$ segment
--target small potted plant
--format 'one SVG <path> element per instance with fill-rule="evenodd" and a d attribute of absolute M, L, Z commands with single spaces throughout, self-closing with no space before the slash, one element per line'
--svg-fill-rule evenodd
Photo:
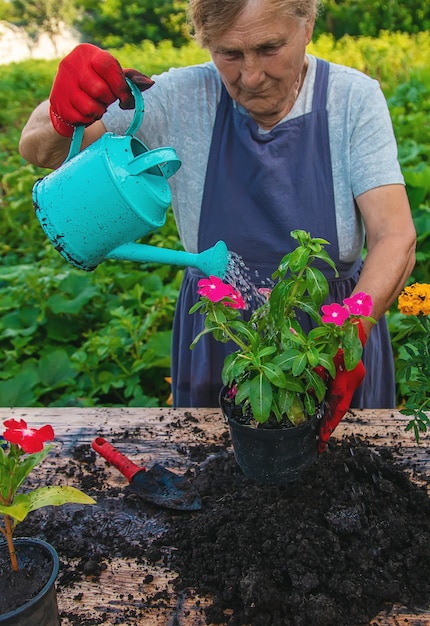
<path fill-rule="evenodd" d="M 407 341 L 400 348 L 397 364 L 397 381 L 405 390 L 405 402 L 399 412 L 412 418 L 406 426 L 406 431 L 413 430 L 416 442 L 419 443 L 421 433 L 426 432 L 430 424 L 430 326 L 429 322 L 430 308 L 430 284 L 418 282 L 404 288 L 398 299 L 399 312 L 408 317 L 403 320 L 402 329 L 396 334 L 396 342 L 406 337 Z"/>
<path fill-rule="evenodd" d="M 335 265 L 323 246 L 329 243 L 322 238 L 312 238 L 306 231 L 296 230 L 290 234 L 299 243 L 295 249 L 283 257 L 273 276 L 274 285 L 272 289 L 265 289 L 266 300 L 254 310 L 246 322 L 240 312 L 247 307 L 242 295 L 234 288 L 215 277 L 199 280 L 199 301 L 190 309 L 190 313 L 200 312 L 205 315 L 205 328 L 192 342 L 192 349 L 203 334 L 211 333 L 218 342 L 232 341 L 238 348 L 225 359 L 222 375 L 224 385 L 219 401 L 229 424 L 236 458 L 245 474 L 263 482 L 285 482 L 296 479 L 303 468 L 315 462 L 317 458 L 318 419 L 322 416 L 322 407 L 329 382 L 336 377 L 337 360 L 341 357 L 345 368 L 350 371 L 358 366 L 362 356 L 361 323 L 362 318 L 371 319 L 372 301 L 370 295 L 358 293 L 340 303 L 324 304 L 329 292 L 328 281 L 314 261 L 326 263 L 337 273 Z M 309 315 L 314 326 L 306 333 L 299 322 L 301 313 Z"/>
<path fill-rule="evenodd" d="M 1 601 L 0 624 L 18 626 L 32 624 L 39 626 L 55 626 L 60 623 L 56 599 L 55 582 L 59 567 L 59 559 L 54 548 L 43 540 L 32 538 L 13 539 L 13 534 L 18 523 L 22 522 L 31 511 L 50 505 L 60 506 L 67 503 L 94 504 L 95 500 L 71 486 L 43 486 L 24 493 L 18 491 L 32 470 L 46 457 L 53 446 L 44 442 L 54 440 L 54 432 L 50 424 L 37 429 L 28 427 L 24 420 L 9 419 L 4 422 L 5 431 L 0 441 L 0 513 L 3 517 L 4 525 L 0 527 L 0 532 L 4 537 L 5 541 L 0 542 L 0 577 Z"/>

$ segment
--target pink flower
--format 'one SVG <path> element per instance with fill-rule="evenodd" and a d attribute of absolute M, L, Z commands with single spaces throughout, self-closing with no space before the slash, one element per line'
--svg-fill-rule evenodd
<path fill-rule="evenodd" d="M 210 276 L 209 278 L 205 278 L 198 281 L 198 288 L 197 293 L 202 296 L 207 297 L 210 301 L 214 302 L 218 302 L 227 296 L 230 296 L 233 290 L 232 286 L 223 282 L 221 279 L 215 276 Z"/>
<path fill-rule="evenodd" d="M 225 397 L 225 398 L 229 400 L 233 400 L 237 393 L 237 387 L 234 383 L 231 388 L 226 392 Z"/>
<path fill-rule="evenodd" d="M 4 422 L 6 429 L 3 435 L 3 438 L 13 444 L 15 444 L 22 448 L 23 451 L 29 454 L 39 452 L 43 449 L 45 441 L 49 441 L 54 439 L 54 431 L 50 425 L 45 425 L 38 429 L 27 427 L 27 423 L 23 420 L 18 421 L 14 419 L 11 419 Z"/>
<path fill-rule="evenodd" d="M 322 320 L 323 323 L 333 323 L 338 326 L 342 326 L 346 320 L 349 316 L 349 312 L 346 308 L 341 305 L 337 303 L 334 303 L 329 305 L 322 305 L 321 309 L 323 313 Z"/>
<path fill-rule="evenodd" d="M 231 294 L 230 292 L 227 297 L 228 299 L 223 301 L 222 304 L 227 307 L 230 307 L 236 309 L 245 309 L 246 307 L 245 301 L 240 293 L 232 288 Z"/>
<path fill-rule="evenodd" d="M 246 307 L 245 301 L 239 291 L 235 290 L 230 284 L 225 283 L 219 278 L 215 276 L 210 276 L 209 279 L 202 279 L 198 281 L 198 288 L 197 293 L 203 297 L 207 297 L 210 301 L 215 303 L 227 298 L 229 299 L 221 303 L 225 306 L 237 309 L 245 309 Z"/>
<path fill-rule="evenodd" d="M 272 290 L 271 288 L 262 287 L 257 289 L 258 293 L 263 296 L 266 300 L 267 301 L 269 300 Z"/>
<path fill-rule="evenodd" d="M 363 292 L 359 292 L 350 297 L 343 300 L 343 304 L 347 307 L 351 315 L 366 316 L 370 316 L 373 307 L 373 303 L 372 299 L 370 295 Z"/>

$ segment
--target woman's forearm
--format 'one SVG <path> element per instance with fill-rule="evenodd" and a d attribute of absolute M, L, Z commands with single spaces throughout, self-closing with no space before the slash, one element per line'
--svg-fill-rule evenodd
<path fill-rule="evenodd" d="M 66 158 L 70 148 L 71 139 L 63 136 L 56 132 L 51 122 L 49 114 L 49 101 L 45 101 L 38 105 L 32 113 L 22 131 L 19 146 L 19 151 L 22 157 L 34 165 L 41 167 L 54 169 L 60 166 Z M 83 141 L 81 147 L 84 148 L 91 144 L 105 132 L 105 128 L 101 121 L 97 121 L 85 129 Z"/>

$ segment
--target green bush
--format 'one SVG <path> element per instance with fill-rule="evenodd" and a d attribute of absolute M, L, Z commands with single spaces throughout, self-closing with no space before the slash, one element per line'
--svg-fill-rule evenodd
<path fill-rule="evenodd" d="M 119 48 L 128 43 L 139 44 L 143 39 L 148 39 L 157 43 L 164 39 L 172 40 L 177 47 L 184 45 L 190 38 L 186 21 L 187 0 L 134 0 L 134 2 L 118 2 L 118 0 L 80 0 L 79 5 L 83 11 L 75 24 L 85 41 L 89 41 L 102 47 Z"/>
<path fill-rule="evenodd" d="M 430 11 L 428 0 L 403 0 L 402 2 L 381 0 L 324 0 L 323 10 L 317 20 L 316 27 L 316 33 L 331 32 L 336 38 L 340 38 L 347 34 L 357 36 L 364 36 L 377 37 L 383 31 L 414 33 L 427 31 L 430 26 Z"/>
<path fill-rule="evenodd" d="M 414 282 L 427 282 L 430 275 L 430 71 L 426 70 L 417 73 L 409 82 L 399 86 L 388 101 L 399 146 L 399 158 L 407 186 L 407 190 L 418 235 L 417 248 L 417 263 L 410 280 Z"/>
<path fill-rule="evenodd" d="M 169 396 L 169 387 L 165 380 L 170 368 L 171 323 L 182 272 L 166 267 L 145 265 L 143 269 L 131 263 L 106 262 L 92 272 L 84 272 L 67 264 L 52 247 L 45 247 L 35 262 L 0 266 L 0 343 L 3 360 L 0 376 L 0 397 L 2 406 L 36 406 L 47 405 L 92 406 L 98 404 L 141 406 L 157 406 L 159 401 Z M 170 237 L 166 232 L 167 245 Z M 176 236 L 171 244 L 176 245 Z"/>

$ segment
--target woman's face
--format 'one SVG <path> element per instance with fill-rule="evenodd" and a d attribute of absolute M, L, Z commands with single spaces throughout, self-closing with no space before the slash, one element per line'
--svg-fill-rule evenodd
<path fill-rule="evenodd" d="M 230 29 L 209 46 L 212 59 L 230 96 L 238 103 L 243 106 L 257 123 L 264 128 L 270 129 L 287 114 L 294 104 L 297 86 L 296 82 L 303 67 L 306 47 L 311 40 L 313 28 L 313 20 L 307 22 L 289 17 L 272 17 L 265 9 L 265 0 L 250 0 L 244 11 Z"/>

